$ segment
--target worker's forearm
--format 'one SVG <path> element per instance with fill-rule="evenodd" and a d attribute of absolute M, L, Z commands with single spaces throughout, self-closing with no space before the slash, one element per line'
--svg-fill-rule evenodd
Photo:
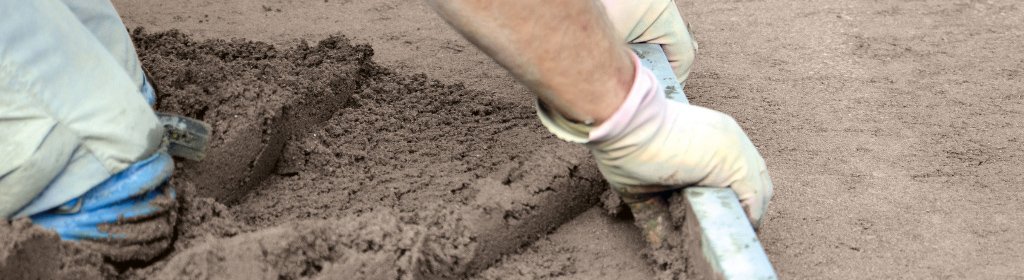
<path fill-rule="evenodd" d="M 504 1 L 482 0 L 428 0 L 431 6 L 450 24 L 478 47 L 493 58 L 535 93 L 547 104 L 566 117 L 579 121 L 598 124 L 610 117 L 624 99 L 633 81 L 633 66 L 623 43 L 616 39 L 612 27 L 598 1 L 574 1 L 528 0 Z"/>

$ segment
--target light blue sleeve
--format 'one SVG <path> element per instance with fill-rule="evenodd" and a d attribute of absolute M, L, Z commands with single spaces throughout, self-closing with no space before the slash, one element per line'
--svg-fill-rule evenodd
<path fill-rule="evenodd" d="M 0 160 L 0 218 L 25 216 L 44 211 L 81 195 L 107 178 L 155 152 L 163 132 L 154 113 L 140 93 L 141 77 L 126 68 L 137 68 L 137 58 L 128 59 L 114 55 L 118 48 L 110 48 L 94 34 L 64 2 L 56 0 L 0 0 L 0 134 L 0 152 L 5 160 Z M 124 61 L 136 59 L 135 66 L 126 66 Z M 124 51 L 134 51 L 128 41 Z M 96 26 L 115 26 L 108 22 Z M 112 10 L 105 15 L 117 15 Z"/>

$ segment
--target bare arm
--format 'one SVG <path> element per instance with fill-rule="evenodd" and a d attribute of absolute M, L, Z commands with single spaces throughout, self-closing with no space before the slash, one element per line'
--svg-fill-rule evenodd
<path fill-rule="evenodd" d="M 660 83 L 651 71 L 634 64 L 624 41 L 661 44 L 669 57 L 678 78 L 685 79 L 697 48 L 672 0 L 629 0 L 607 1 L 617 7 L 612 13 L 624 38 L 617 37 L 603 5 L 592 0 L 427 0 L 442 17 L 465 37 L 494 59 L 534 92 L 547 106 L 536 111 L 540 120 L 550 131 L 565 140 L 583 144 L 591 151 L 610 187 L 621 195 L 633 211 L 636 221 L 653 247 L 661 246 L 669 215 L 666 203 L 660 195 L 687 186 L 729 187 L 735 191 L 752 225 L 758 227 L 774 191 L 763 159 L 737 122 L 721 112 L 666 99 Z M 582 126 L 563 120 L 566 118 L 594 125 Z"/>
<path fill-rule="evenodd" d="M 633 65 L 623 42 L 615 37 L 614 31 L 600 3 L 596 1 L 560 0 L 527 0 L 505 1 L 481 0 L 428 0 L 429 4 L 451 25 L 464 36 L 509 71 L 517 79 L 537 94 L 542 101 L 570 119 L 586 123 L 599 124 L 610 117 L 624 100 L 633 81 Z"/>

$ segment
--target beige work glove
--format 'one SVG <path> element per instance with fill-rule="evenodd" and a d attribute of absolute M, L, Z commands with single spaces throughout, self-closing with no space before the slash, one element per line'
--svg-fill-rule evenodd
<path fill-rule="evenodd" d="M 663 48 L 676 76 L 680 83 L 684 84 L 686 80 L 695 57 L 698 46 L 673 0 L 601 0 L 612 23 L 618 37 L 629 43 L 640 43 L 659 44 Z"/>
<path fill-rule="evenodd" d="M 641 66 L 637 57 L 632 54 L 635 71 L 635 80 L 625 101 L 608 120 L 587 132 L 558 114 L 538 103 L 538 114 L 542 122 L 552 133 L 565 140 L 583 144 L 591 150 L 604 177 L 628 204 L 646 201 L 660 193 L 694 185 L 732 188 L 736 193 L 752 225 L 757 228 L 772 196 L 772 184 L 764 161 L 753 144 L 735 120 L 725 114 L 710 109 L 669 100 L 663 94 L 659 82 L 651 71 Z M 651 201 L 648 205 L 658 205 Z"/>

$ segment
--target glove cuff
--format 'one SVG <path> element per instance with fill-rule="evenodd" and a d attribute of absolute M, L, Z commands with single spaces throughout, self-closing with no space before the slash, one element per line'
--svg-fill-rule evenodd
<path fill-rule="evenodd" d="M 644 67 L 636 54 L 631 51 L 629 52 L 634 68 L 634 81 L 625 100 L 607 121 L 596 127 L 585 124 L 576 123 L 567 119 L 556 111 L 546 107 L 540 99 L 536 100 L 535 106 L 538 117 L 543 125 L 553 134 L 560 139 L 573 143 L 584 144 L 604 141 L 616 137 L 629 129 L 630 123 L 635 123 L 634 119 L 641 108 L 654 106 L 661 103 L 657 100 L 665 100 L 664 96 L 657 93 L 660 86 L 656 77 L 652 71 Z"/>
<path fill-rule="evenodd" d="M 652 71 L 642 66 L 640 59 L 635 53 L 630 52 L 635 71 L 633 84 L 625 100 L 613 114 L 610 118 L 589 132 L 588 142 L 602 142 L 616 138 L 629 130 L 634 126 L 647 123 L 649 118 L 656 116 L 659 104 L 664 104 L 665 96 L 659 92 L 660 84 Z"/>
<path fill-rule="evenodd" d="M 572 143 L 583 144 L 587 142 L 589 132 L 592 130 L 592 126 L 580 123 L 576 123 L 566 118 L 554 110 L 549 108 L 538 98 L 536 101 L 535 106 L 538 117 L 543 125 L 553 134 L 560 139 Z"/>

